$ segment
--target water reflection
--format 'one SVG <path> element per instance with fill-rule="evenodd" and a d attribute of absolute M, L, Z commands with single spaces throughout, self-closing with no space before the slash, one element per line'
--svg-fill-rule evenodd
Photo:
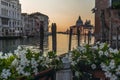
<path fill-rule="evenodd" d="M 9 39 L 5 40 L 0 40 L 0 51 L 4 51 L 2 52 L 6 53 L 11 51 L 12 52 L 16 49 L 18 49 L 16 48 L 20 45 L 35 46 L 39 47 L 39 37 L 35 37 L 33 38 L 29 38 L 21 39 L 17 39 L 7 40 Z M 62 54 L 68 52 L 69 37 L 69 35 L 59 34 L 57 34 L 57 52 L 58 54 Z M 49 36 L 48 40 L 46 37 L 44 48 L 46 49 L 44 50 L 48 50 L 51 51 L 52 49 L 52 36 Z M 74 35 L 72 38 L 72 48 L 70 49 L 76 48 L 77 44 L 77 37 Z M 84 36 L 81 36 L 81 44 L 85 43 L 84 42 Z M 92 41 L 91 41 L 93 45 L 94 41 L 94 39 L 92 36 Z"/>
<path fill-rule="evenodd" d="M 60 54 L 58 55 L 63 54 L 68 52 L 69 40 L 69 35 L 57 34 L 57 53 Z M 72 37 L 72 42 L 71 46 L 72 48 L 70 49 L 73 49 L 77 47 L 77 37 L 78 36 L 74 35 Z M 52 41 L 52 36 L 49 36 L 49 47 L 48 45 L 49 50 L 52 50 L 52 43 L 51 39 Z M 82 46 L 85 42 L 85 40 L 84 36 L 81 36 L 81 41 L 80 42 Z M 94 37 L 92 37 L 91 40 L 90 44 L 94 44 Z M 87 41 L 87 36 L 86 38 L 86 43 Z"/>

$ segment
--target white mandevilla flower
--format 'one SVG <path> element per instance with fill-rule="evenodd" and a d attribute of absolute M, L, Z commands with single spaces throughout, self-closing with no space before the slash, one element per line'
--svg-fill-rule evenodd
<path fill-rule="evenodd" d="M 100 50 L 98 53 L 100 57 L 103 55 L 103 51 Z"/>
<path fill-rule="evenodd" d="M 118 54 L 119 53 L 118 49 L 114 49 L 113 52 L 114 54 Z"/>
<path fill-rule="evenodd" d="M 108 71 L 106 73 L 105 71 L 105 75 L 108 79 L 109 78 L 113 75 Z"/>
<path fill-rule="evenodd" d="M 18 46 L 17 49 L 20 50 L 23 48 L 20 46 Z"/>
<path fill-rule="evenodd" d="M 24 72 L 24 74 L 22 75 L 26 76 L 30 76 L 30 73 L 28 72 Z"/>
<path fill-rule="evenodd" d="M 111 75 L 110 78 L 110 80 L 118 80 L 117 76 L 115 75 Z"/>
<path fill-rule="evenodd" d="M 7 59 L 8 58 L 8 54 L 6 53 L 4 53 L 2 57 L 4 58 L 2 59 Z"/>
<path fill-rule="evenodd" d="M 24 74 L 24 67 L 20 65 L 16 68 L 16 70 L 18 73 L 19 74 Z"/>
<path fill-rule="evenodd" d="M 3 59 L 3 52 L 0 52 L 0 59 Z"/>
<path fill-rule="evenodd" d="M 39 56 L 39 60 L 43 60 L 43 56 Z"/>
<path fill-rule="evenodd" d="M 98 44 L 96 45 L 100 44 L 100 41 L 99 41 L 95 43 Z"/>
<path fill-rule="evenodd" d="M 1 74 L 1 78 L 4 80 L 4 79 L 8 79 L 9 76 L 10 78 L 11 74 L 11 73 L 9 69 L 3 69 Z"/>
<path fill-rule="evenodd" d="M 120 75 L 120 65 L 118 65 L 118 68 L 114 71 L 116 71 L 116 75 Z"/>
<path fill-rule="evenodd" d="M 91 49 L 93 49 L 97 50 L 98 48 L 98 46 L 96 45 L 91 47 L 93 48 Z"/>
<path fill-rule="evenodd" d="M 79 72 L 77 71 L 75 71 L 75 76 L 78 77 L 79 77 Z"/>
<path fill-rule="evenodd" d="M 109 55 L 108 51 L 106 51 L 105 50 L 104 55 L 108 57 Z"/>
<path fill-rule="evenodd" d="M 109 48 L 110 53 L 113 53 L 114 52 L 112 48 Z"/>
<path fill-rule="evenodd" d="M 25 66 L 23 67 L 28 66 L 31 65 L 29 63 L 31 62 L 25 57 L 24 57 L 20 59 L 20 65 Z"/>
<path fill-rule="evenodd" d="M 9 56 L 7 57 L 10 57 L 14 55 L 10 52 L 6 54 Z"/>
<path fill-rule="evenodd" d="M 71 64 L 72 66 L 76 66 L 74 65 L 78 64 L 74 61 L 72 61 Z"/>
<path fill-rule="evenodd" d="M 18 60 L 16 59 L 14 59 L 11 64 L 11 66 L 18 66 Z"/>
<path fill-rule="evenodd" d="M 38 64 L 36 60 L 34 59 L 36 58 L 32 58 L 31 61 L 32 68 L 37 68 L 38 66 Z"/>
<path fill-rule="evenodd" d="M 91 67 L 93 70 L 96 69 L 96 65 L 94 64 L 92 64 Z"/>
<path fill-rule="evenodd" d="M 110 68 L 113 69 L 115 68 L 115 61 L 113 60 L 112 59 L 109 65 Z"/>
<path fill-rule="evenodd" d="M 100 65 L 103 71 L 109 71 L 109 67 L 107 66 L 103 63 L 100 64 Z"/>
<path fill-rule="evenodd" d="M 106 43 L 101 43 L 99 47 L 100 49 L 104 49 L 103 48 L 105 44 Z"/>

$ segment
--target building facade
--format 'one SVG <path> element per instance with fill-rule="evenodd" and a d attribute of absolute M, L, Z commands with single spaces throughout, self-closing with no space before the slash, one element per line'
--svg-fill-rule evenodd
<path fill-rule="evenodd" d="M 21 3 L 20 5 L 19 0 L 0 0 L 0 37 L 13 37 L 17 36 L 15 37 L 21 36 L 23 32 L 21 31 L 23 31 L 23 27 L 21 25 Z"/>
<path fill-rule="evenodd" d="M 115 40 L 115 37 L 118 37 L 115 35 L 120 34 L 119 31 L 120 33 L 119 28 L 120 30 L 120 0 L 95 0 L 95 6 L 94 10 L 95 14 L 95 33 L 94 31 L 96 41 L 99 40 L 108 41 Z"/>
<path fill-rule="evenodd" d="M 22 14 L 22 21 L 23 31 L 25 36 L 39 36 L 40 34 L 39 35 L 40 31 L 40 29 L 41 23 L 44 29 L 44 35 L 48 35 L 48 24 L 49 24 L 48 20 L 49 20 L 48 16 L 38 12 L 36 12 L 31 14 L 23 13 Z"/>
<path fill-rule="evenodd" d="M 93 31 L 93 26 L 91 25 L 91 21 L 90 20 L 86 20 L 84 24 L 83 22 L 80 16 L 79 15 L 77 22 L 76 20 L 76 24 L 74 24 L 76 25 L 69 27 L 73 29 L 73 34 L 77 34 L 77 28 L 79 28 L 81 36 L 82 35 L 88 34 L 89 31 L 93 32 L 92 29 Z"/>

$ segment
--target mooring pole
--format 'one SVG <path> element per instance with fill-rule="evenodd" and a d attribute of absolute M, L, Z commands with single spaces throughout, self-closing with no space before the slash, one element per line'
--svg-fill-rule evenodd
<path fill-rule="evenodd" d="M 69 37 L 69 47 L 68 52 L 71 51 L 71 47 L 72 35 L 72 28 L 70 28 Z"/>
<path fill-rule="evenodd" d="M 80 46 L 80 31 L 78 26 L 77 29 L 77 34 L 78 42 L 78 46 Z"/>
<path fill-rule="evenodd" d="M 91 39 L 90 35 L 91 37 L 91 32 L 89 30 L 88 33 L 88 46 L 90 43 L 90 37 Z"/>
<path fill-rule="evenodd" d="M 44 31 L 43 22 L 41 22 L 40 25 L 40 49 L 43 55 L 44 49 L 43 45 L 44 41 Z"/>
<path fill-rule="evenodd" d="M 117 29 L 116 32 L 116 49 L 118 49 L 118 43 L 119 45 L 118 40 L 119 42 L 119 37 L 118 33 L 119 31 L 119 27 L 115 28 Z"/>
<path fill-rule="evenodd" d="M 51 27 L 52 35 L 52 49 L 55 53 L 57 50 L 57 46 L 56 33 L 56 23 L 52 23 L 52 29 Z"/>

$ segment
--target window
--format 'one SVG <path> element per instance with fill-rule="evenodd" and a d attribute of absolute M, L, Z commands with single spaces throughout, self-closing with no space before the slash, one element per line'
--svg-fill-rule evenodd
<path fill-rule="evenodd" d="M 8 3 L 7 2 L 1 1 L 1 4 L 5 6 L 8 6 Z"/>
<path fill-rule="evenodd" d="M 9 7 L 11 7 L 11 4 L 9 4 Z"/>
<path fill-rule="evenodd" d="M 112 0 L 112 8 L 116 9 L 120 9 L 120 0 Z"/>
<path fill-rule="evenodd" d="M 4 8 L 1 8 L 1 14 L 4 16 L 8 16 L 8 10 Z"/>
<path fill-rule="evenodd" d="M 8 20 L 9 19 L 3 18 L 0 20 L 2 21 L 2 25 L 8 25 Z"/>

